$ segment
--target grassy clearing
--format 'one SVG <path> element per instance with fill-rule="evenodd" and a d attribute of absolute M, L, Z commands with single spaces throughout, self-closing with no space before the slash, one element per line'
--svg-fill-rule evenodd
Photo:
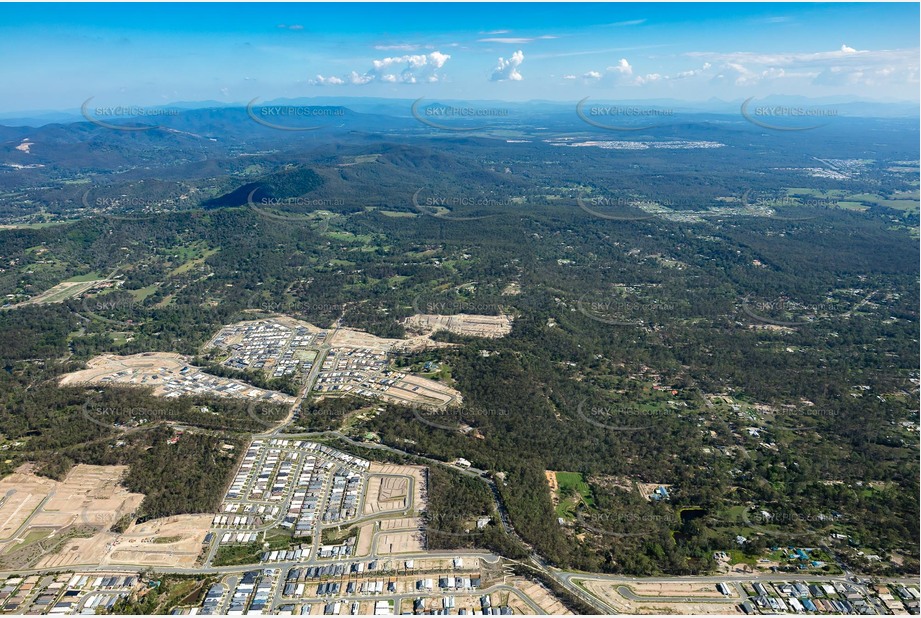
<path fill-rule="evenodd" d="M 65 283 L 72 282 L 87 282 L 101 280 L 105 278 L 95 271 L 85 274 L 72 277 L 64 281 Z"/>
<path fill-rule="evenodd" d="M 217 253 L 220 249 L 208 249 L 200 252 L 200 257 L 189 259 L 179 266 L 172 270 L 169 274 L 169 276 L 177 276 L 183 274 L 204 263 L 207 258 Z"/>
<path fill-rule="evenodd" d="M 136 301 L 141 302 L 156 292 L 158 288 L 158 284 L 151 284 L 151 285 L 136 289 L 132 290 L 127 290 L 133 297 Z"/>
<path fill-rule="evenodd" d="M 559 488 L 559 502 L 556 508 L 557 516 L 567 519 L 574 518 L 578 506 L 583 503 L 589 507 L 595 506 L 591 488 L 581 473 L 573 472 L 556 472 L 556 478 Z"/>

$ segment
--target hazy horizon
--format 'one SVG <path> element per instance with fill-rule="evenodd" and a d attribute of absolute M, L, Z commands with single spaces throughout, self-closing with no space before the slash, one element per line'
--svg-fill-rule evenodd
<path fill-rule="evenodd" d="M 918 102 L 919 69 L 918 4 L 672 4 L 666 14 L 647 4 L 521 4 L 506 12 L 487 5 L 437 5 L 219 5 L 175 4 L 167 12 L 148 5 L 107 4 L 102 11 L 60 4 L 52 14 L 35 5 L 0 6 L 0 53 L 18 60 L 3 67 L 6 88 L 0 95 L 0 113 L 76 109 L 90 96 L 100 105 L 160 105 L 181 101 L 238 102 L 324 96 L 524 102 L 528 101 L 629 100 L 732 101 L 781 93 L 790 97 L 849 97 L 885 102 Z"/>

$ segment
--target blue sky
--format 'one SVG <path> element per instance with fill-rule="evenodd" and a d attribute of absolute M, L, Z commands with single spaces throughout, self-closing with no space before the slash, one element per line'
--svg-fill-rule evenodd
<path fill-rule="evenodd" d="M 735 100 L 772 94 L 915 101 L 919 98 L 919 4 L 550 4 L 504 3 L 500 4 L 114 4 L 0 4 L 0 111 L 74 109 L 92 95 L 96 104 L 152 105 L 178 101 L 246 102 L 255 97 L 349 96 L 523 100 L 544 99 L 573 101 L 586 97 L 613 99 Z"/>

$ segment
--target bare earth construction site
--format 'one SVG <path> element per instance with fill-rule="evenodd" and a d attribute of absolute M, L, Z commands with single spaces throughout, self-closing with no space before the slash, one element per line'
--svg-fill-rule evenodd
<path fill-rule="evenodd" d="M 353 395 L 407 405 L 438 408 L 461 403 L 460 392 L 440 382 L 394 370 L 389 366 L 392 352 L 418 350 L 446 345 L 431 340 L 427 334 L 404 339 L 385 339 L 362 331 L 345 328 L 324 329 L 285 316 L 267 319 L 240 322 L 223 328 L 203 347 L 219 357 L 220 364 L 233 370 L 262 372 L 269 378 L 295 378 L 322 396 Z M 177 354 L 152 352 L 128 356 L 103 355 L 89 361 L 86 369 L 64 375 L 59 382 L 62 386 L 82 384 L 120 384 L 152 388 L 155 395 L 169 397 L 198 394 L 244 398 L 292 405 L 297 399 L 283 393 L 255 387 L 240 380 L 211 375 L 190 364 L 188 359 Z"/>

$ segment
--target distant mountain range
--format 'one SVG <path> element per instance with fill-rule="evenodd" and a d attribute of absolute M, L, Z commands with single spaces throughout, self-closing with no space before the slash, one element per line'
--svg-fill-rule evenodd
<path fill-rule="evenodd" d="M 417 99 L 346 97 L 324 97 L 283 98 L 250 102 L 225 103 L 216 101 L 180 102 L 145 107 L 175 110 L 179 113 L 237 109 L 245 111 L 250 103 L 257 109 L 270 106 L 341 107 L 360 114 L 387 116 L 392 118 L 411 117 L 411 109 Z M 916 102 L 884 102 L 848 99 L 837 97 L 811 98 L 806 97 L 776 95 L 752 100 L 752 105 L 765 106 L 794 106 L 836 110 L 839 116 L 873 118 L 918 117 L 921 106 Z M 697 113 L 738 115 L 744 100 L 726 101 L 714 98 L 704 101 L 688 101 L 672 99 L 615 99 L 605 96 L 589 98 L 592 105 L 606 104 L 666 109 L 674 113 L 689 114 Z M 418 103 L 424 106 L 439 105 L 471 108 L 500 107 L 510 112 L 554 114 L 572 114 L 577 101 L 567 102 L 540 100 L 513 102 L 497 100 L 451 99 L 426 99 Z M 61 110 L 37 110 L 0 113 L 0 124 L 8 127 L 25 126 L 31 127 L 87 121 L 80 108 Z M 112 105 L 102 101 L 94 101 L 92 105 Z M 128 114 L 121 119 L 133 118 Z"/>

